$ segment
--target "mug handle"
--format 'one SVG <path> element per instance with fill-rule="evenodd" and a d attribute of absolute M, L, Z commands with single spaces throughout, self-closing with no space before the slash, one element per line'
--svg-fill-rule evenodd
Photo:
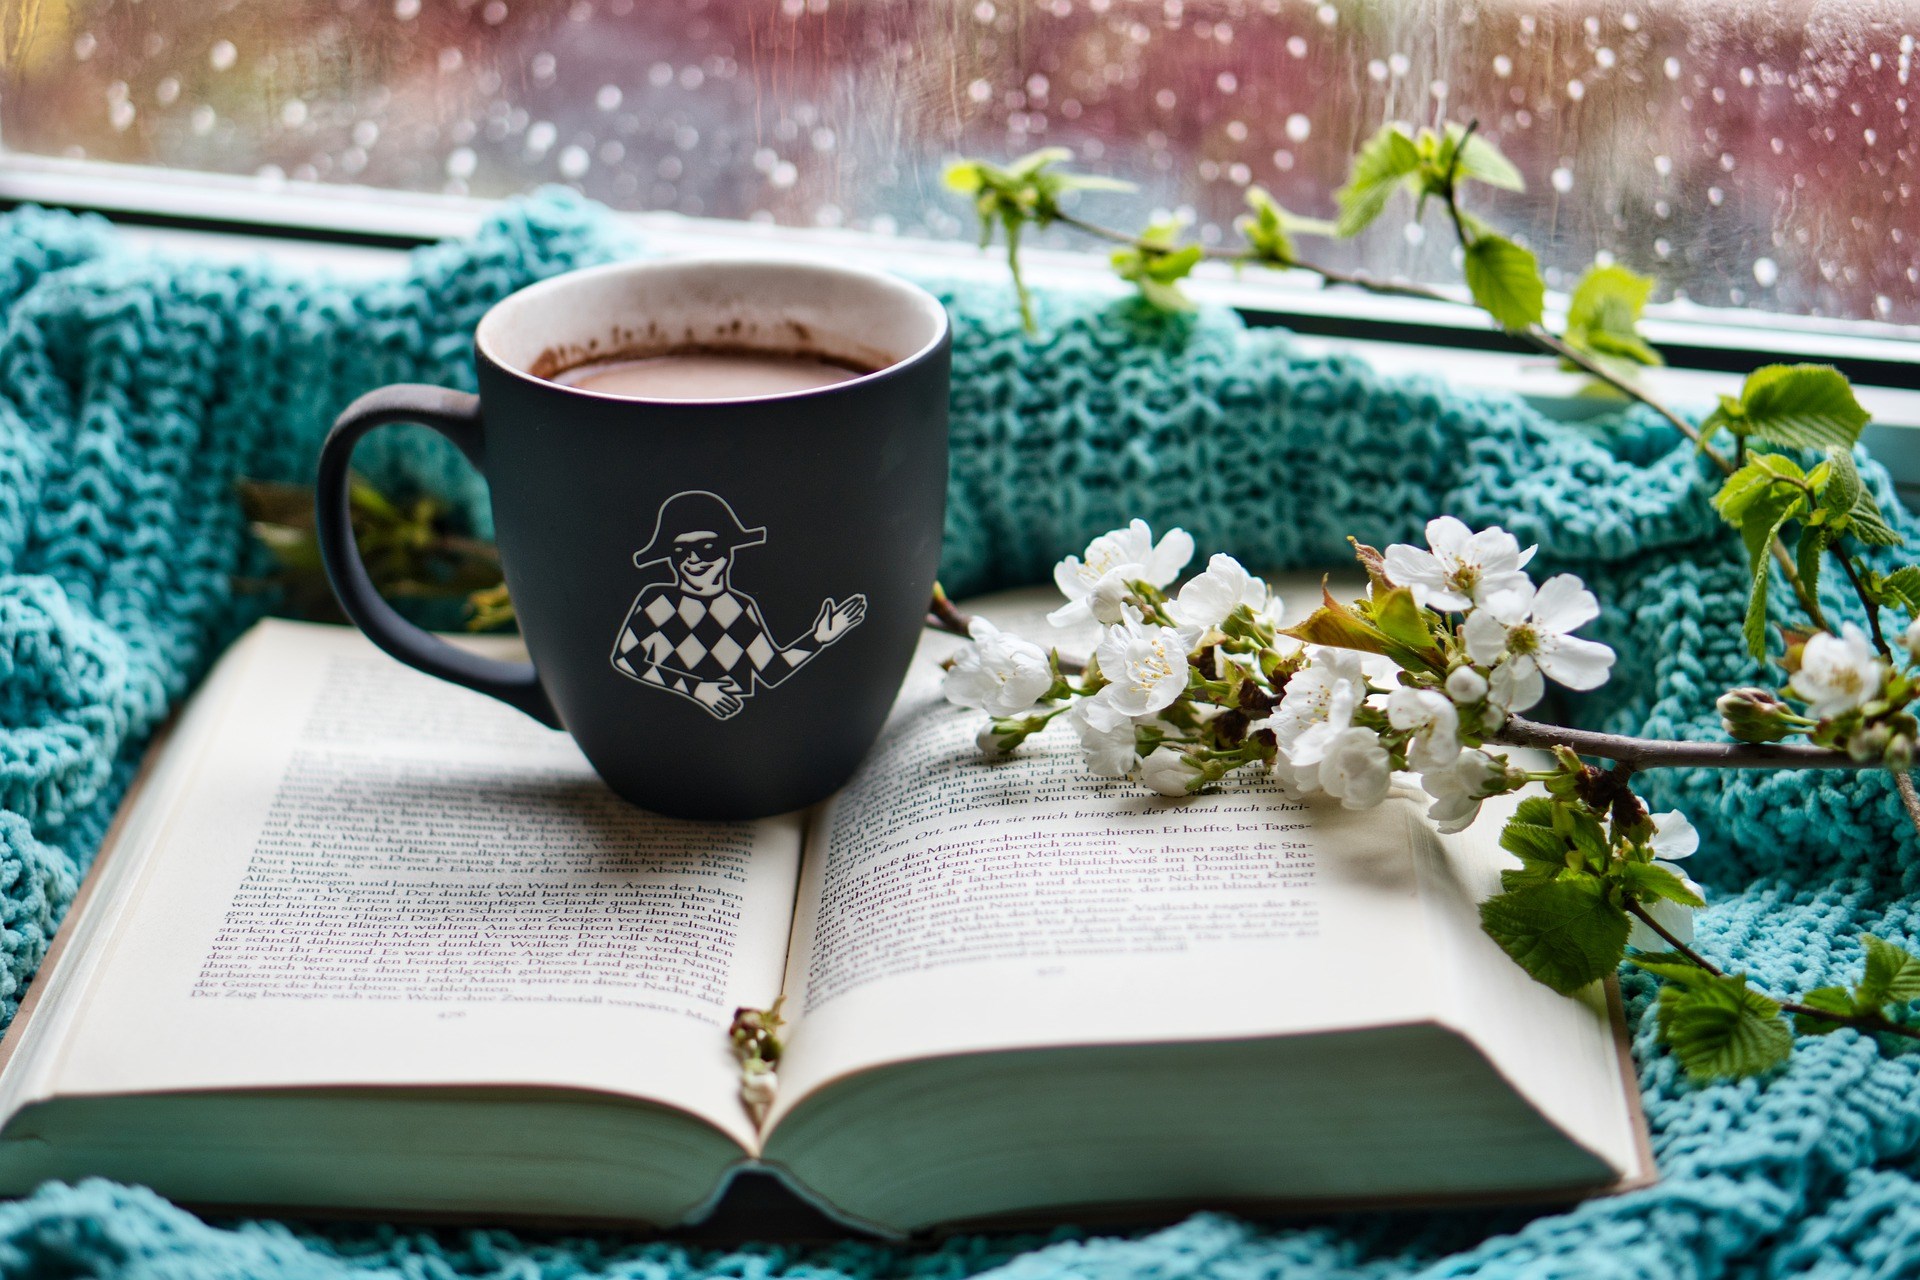
<path fill-rule="evenodd" d="M 563 727 L 531 664 L 483 658 L 449 644 L 406 620 L 378 594 L 362 561 L 353 534 L 350 515 L 350 461 L 355 445 L 374 428 L 397 422 L 424 424 L 448 438 L 475 467 L 484 473 L 484 444 L 478 396 L 420 384 L 393 384 L 360 396 L 337 419 L 322 445 L 316 483 L 317 534 L 323 562 L 336 597 L 349 619 L 381 649 L 407 666 L 498 699 L 553 728 Z"/>

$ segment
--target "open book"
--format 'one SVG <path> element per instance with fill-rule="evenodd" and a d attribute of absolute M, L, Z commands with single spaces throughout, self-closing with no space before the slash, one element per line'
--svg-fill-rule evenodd
<path fill-rule="evenodd" d="M 1568 1000 L 1532 982 L 1478 931 L 1473 903 L 1496 886 L 1498 814 L 1463 836 L 1439 837 L 1409 795 L 1364 813 L 1288 802 L 1255 784 L 1178 802 L 1085 774 L 1068 731 L 1035 737 L 1012 762 L 985 763 L 973 744 L 981 718 L 940 701 L 938 661 L 956 642 L 930 634 L 883 738 L 848 789 L 810 814 L 723 826 L 662 819 L 622 803 L 600 785 L 569 739 L 482 697 L 401 668 L 349 629 L 265 621 L 231 649 L 152 759 L 0 1052 L 0 1193 L 98 1173 L 198 1204 L 677 1223 L 700 1218 L 740 1168 L 768 1169 L 841 1221 L 887 1232 L 1016 1215 L 1084 1216 L 1113 1207 L 1573 1197 L 1652 1174 L 1617 1013 L 1600 987 Z M 726 1032 L 736 1006 L 769 1007 L 781 995 L 791 1024 L 776 1097 L 761 1124 L 748 1114 Z M 1037 636 L 1033 596 L 982 610 Z"/>

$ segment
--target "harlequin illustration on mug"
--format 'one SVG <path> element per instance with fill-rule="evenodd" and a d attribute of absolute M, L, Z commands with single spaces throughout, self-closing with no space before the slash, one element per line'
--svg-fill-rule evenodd
<path fill-rule="evenodd" d="M 675 493 L 661 505 L 651 540 L 632 557 L 637 568 L 666 563 L 674 573 L 672 581 L 651 583 L 640 591 L 622 624 L 611 659 L 617 671 L 640 682 L 689 699 L 722 721 L 735 716 L 758 689 L 776 686 L 863 621 L 868 603 L 864 593 L 839 601 L 826 596 L 809 631 L 785 646 L 774 639 L 755 599 L 732 586 L 731 577 L 736 552 L 766 543 L 767 529 L 745 527 L 725 500 L 708 490 Z"/>

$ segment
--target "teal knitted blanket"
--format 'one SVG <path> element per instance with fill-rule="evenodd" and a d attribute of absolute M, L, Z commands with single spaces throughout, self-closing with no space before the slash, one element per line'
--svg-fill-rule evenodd
<path fill-rule="evenodd" d="M 0 219 L 0 1013 L 13 1015 L 149 736 L 260 605 L 233 590 L 234 575 L 258 569 L 231 489 L 235 476 L 306 480 L 328 418 L 360 392 L 396 379 L 471 386 L 469 332 L 487 305 L 530 280 L 634 250 L 601 212 L 569 197 L 547 196 L 507 206 L 471 240 L 420 251 L 396 277 L 375 283 L 140 257 L 100 223 L 25 210 Z M 1629 415 L 1600 429 L 1559 426 L 1513 400 L 1381 375 L 1352 358 L 1309 356 L 1280 331 L 1248 331 L 1229 313 L 1157 319 L 1114 297 L 1043 297 L 1038 338 L 1025 337 L 1004 289 L 947 288 L 956 327 L 951 511 L 943 577 L 956 595 L 1043 578 L 1055 558 L 1136 514 L 1262 566 L 1314 566 L 1345 558 L 1348 532 L 1375 543 L 1413 539 L 1431 514 L 1502 524 L 1587 580 L 1607 608 L 1598 633 L 1622 655 L 1611 684 L 1577 709 L 1586 724 L 1661 736 L 1714 737 L 1713 695 L 1754 676 L 1735 629 L 1745 584 L 1736 544 L 1717 527 L 1698 460 L 1678 436 Z M 1646 978 L 1624 977 L 1662 1181 L 1654 1188 L 1560 1212 L 1377 1214 L 1271 1224 L 1206 1214 L 1165 1230 L 1099 1238 L 964 1239 L 926 1246 L 757 1247 L 723 1253 L 620 1238 L 200 1221 L 146 1191 L 99 1182 L 49 1187 L 0 1209 L 0 1273 L 129 1276 L 694 1277 L 959 1277 L 991 1270 L 1012 1280 L 1274 1280 L 1294 1276 L 1567 1276 L 1878 1275 L 1910 1270 L 1920 1254 L 1920 1056 L 1885 1058 L 1852 1030 L 1801 1042 L 1789 1067 L 1764 1080 L 1694 1088 L 1652 1043 Z M 1884 776 L 1692 774 L 1650 778 L 1655 807 L 1684 807 L 1705 835 L 1695 872 L 1712 892 L 1700 944 L 1776 990 L 1802 990 L 1857 974 L 1861 930 L 1914 944 L 1920 863 Z M 416 431 L 388 431 L 361 452 L 375 479 L 448 494 L 486 532 L 479 484 L 446 447 Z M 1882 471 L 1867 469 L 1882 502 L 1912 534 Z"/>

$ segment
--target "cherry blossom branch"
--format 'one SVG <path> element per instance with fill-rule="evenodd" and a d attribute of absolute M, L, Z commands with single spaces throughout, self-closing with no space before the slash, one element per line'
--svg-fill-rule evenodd
<path fill-rule="evenodd" d="M 1768 995 L 1783 1013 L 1800 1015 L 1849 1026 L 1865 1031 L 1883 1032 L 1908 1039 L 1920 1040 L 1920 1028 L 1911 1028 L 1892 1021 L 1877 1011 L 1851 1014 L 1818 1008 L 1794 1001 L 1777 999 Z M 1626 909 L 1661 938 L 1671 950 L 1695 966 L 1716 977 L 1725 977 L 1725 972 L 1679 939 L 1665 927 L 1639 902 L 1629 899 L 1626 903 Z"/>
<path fill-rule="evenodd" d="M 1858 770 L 1878 766 L 1878 762 L 1860 762 L 1844 752 L 1805 745 L 1701 742 L 1639 738 L 1570 728 L 1512 716 L 1488 745 L 1552 750 L 1562 746 L 1580 755 L 1611 760 L 1636 771 L 1654 768 L 1796 769 Z M 927 614 L 927 628 L 967 638 L 971 616 L 959 611 L 937 586 Z M 1902 784 L 1902 798 L 1914 795 L 1907 808 L 1920 834 L 1920 795 L 1905 774 L 1896 773 L 1896 785 Z M 1062 659 L 1061 670 L 1074 671 L 1081 665 Z"/>
<path fill-rule="evenodd" d="M 1794 769 L 1832 769 L 1855 770 L 1879 766 L 1879 761 L 1860 762 L 1844 752 L 1804 745 L 1731 742 L 1703 742 L 1639 738 L 1563 727 L 1511 716 L 1490 744 L 1549 750 L 1563 746 L 1580 755 L 1612 760 L 1637 770 L 1653 768 Z"/>
<path fill-rule="evenodd" d="M 1700 431 L 1684 417 L 1643 388 L 1537 323 L 1508 333 L 1539 351 L 1570 363 L 1580 371 L 1656 413 L 1696 446 L 1725 475 L 1732 475 L 1738 464 L 1702 441 Z M 1289 258 L 1284 266 L 1318 277 L 1325 285 L 1354 288 L 1378 295 L 1405 297 L 1469 307 L 1474 303 L 1429 286 L 1374 279 L 1298 258 Z M 1818 600 L 1807 588 L 1788 549 L 1777 535 L 1771 542 L 1770 554 L 1792 593 L 1819 629 L 1828 629 Z M 1143 252 L 1166 252 L 1167 246 L 1063 212 L 1056 212 L 1052 220 L 1098 240 Z M 1250 260 L 1243 251 L 1216 246 L 1200 246 L 1203 258 L 1242 264 Z M 1464 227 L 1455 201 L 1450 194 L 1446 205 L 1459 233 L 1464 237 Z"/>

